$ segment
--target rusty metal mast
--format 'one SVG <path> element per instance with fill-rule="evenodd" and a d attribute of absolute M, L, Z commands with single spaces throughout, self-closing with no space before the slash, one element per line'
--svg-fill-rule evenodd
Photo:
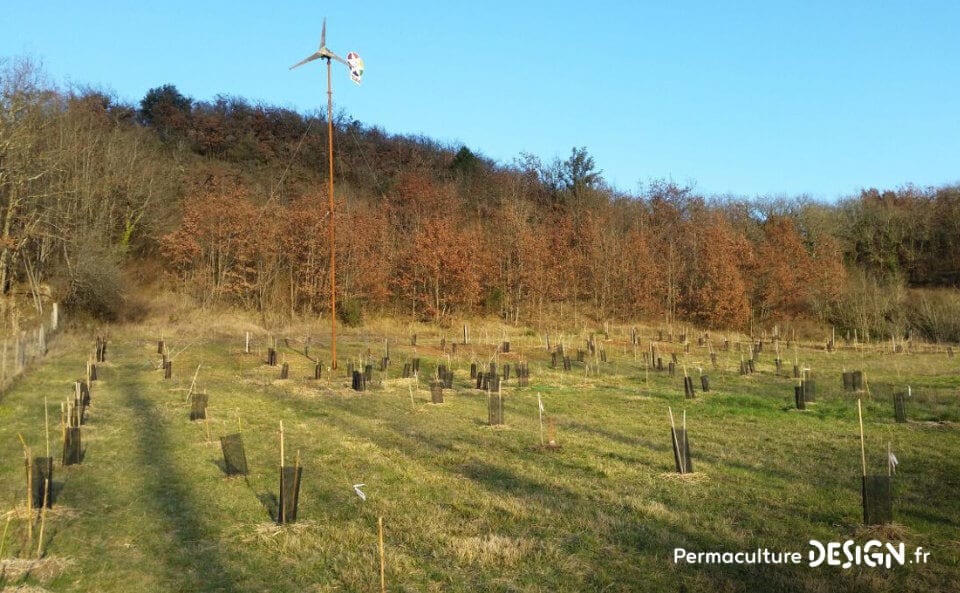
<path fill-rule="evenodd" d="M 316 59 L 326 59 L 327 70 L 328 120 L 328 169 L 329 173 L 328 182 L 329 211 L 328 228 L 330 247 L 330 275 L 331 289 L 330 293 L 331 311 L 331 345 L 332 369 L 337 370 L 336 339 L 336 288 L 335 255 L 334 183 L 333 174 L 334 159 L 333 152 L 332 100 L 331 61 L 336 60 L 349 67 L 347 62 L 329 50 L 325 44 L 325 38 L 326 22 L 324 17 L 321 37 L 320 48 L 315 53 L 289 68 L 291 70 Z"/>

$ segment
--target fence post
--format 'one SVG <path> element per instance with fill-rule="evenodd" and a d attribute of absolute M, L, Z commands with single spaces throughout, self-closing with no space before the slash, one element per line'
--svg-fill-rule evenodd
<path fill-rule="evenodd" d="M 15 348 L 14 355 L 14 367 L 13 376 L 19 375 L 20 370 L 20 362 L 21 352 L 20 354 L 21 346 L 21 341 L 19 337 L 15 338 L 14 347 Z"/>

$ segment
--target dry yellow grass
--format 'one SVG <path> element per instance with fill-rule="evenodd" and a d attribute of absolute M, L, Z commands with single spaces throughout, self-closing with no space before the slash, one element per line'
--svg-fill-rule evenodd
<path fill-rule="evenodd" d="M 388 589 L 418 591 L 595 591 L 668 590 L 743 591 L 769 588 L 807 593 L 828 590 L 923 591 L 948 588 L 959 572 L 949 560 L 958 549 L 951 519 L 960 511 L 950 485 L 957 468 L 960 381 L 945 353 L 896 355 L 845 348 L 829 355 L 815 339 L 799 348 L 801 363 L 815 368 L 820 398 L 805 413 L 790 411 L 793 379 L 773 375 L 772 352 L 765 350 L 753 377 L 737 374 L 741 352 L 718 350 L 718 368 L 712 368 L 707 348 L 662 343 L 660 353 L 676 352 L 688 369 L 704 368 L 714 391 L 684 401 L 679 378 L 644 369 L 641 358 L 658 326 L 641 327 L 642 340 L 635 357 L 626 325 L 609 326 L 609 339 L 595 335 L 610 357 L 596 372 L 550 370 L 543 332 L 471 319 L 471 344 L 441 357 L 440 339 L 462 341 L 457 325 L 445 329 L 389 319 L 343 331 L 341 364 L 367 354 L 377 359 L 388 336 L 393 364 L 383 381 L 378 371 L 367 392 L 353 392 L 344 371 L 312 381 L 312 362 L 286 349 L 291 379 L 279 381 L 279 368 L 264 365 L 266 339 L 288 337 L 298 348 L 306 334 L 315 337 L 310 351 L 329 364 L 324 322 L 268 329 L 240 318 L 212 330 L 199 316 L 184 324 L 167 320 L 111 329 L 111 357 L 94 389 L 84 465 L 54 472 L 64 483 L 48 521 L 50 555 L 77 560 L 46 585 L 28 578 L 23 584 L 64 592 L 149 590 L 290 591 L 358 591 L 378 588 L 377 517 L 384 517 Z M 773 549 L 802 549 L 810 537 L 824 541 L 899 536 L 932 549 L 938 562 L 887 576 L 765 567 L 683 567 L 670 562 L 672 548 L 721 551 L 763 546 Z M 42 437 L 42 396 L 64 398 L 93 338 L 67 335 L 43 366 L 0 401 L 0 499 L 23 501 L 18 431 L 36 448 Z M 860 530 L 856 396 L 839 391 L 839 371 L 862 367 L 873 385 L 911 380 L 915 392 L 908 425 L 894 424 L 887 396 L 863 394 L 869 467 L 881 469 L 888 440 L 902 460 L 893 526 L 884 531 Z M 505 383 L 505 427 L 487 427 L 487 399 L 468 378 L 470 361 L 531 362 L 531 387 Z M 277 491 L 278 421 L 284 421 L 288 459 L 300 450 L 304 472 L 299 523 L 282 527 L 269 522 Z M 217 435 L 235 431 L 241 416 L 250 474 L 245 479 L 223 477 Z M 674 474 L 667 406 L 677 414 L 685 408 L 696 474 Z M 202 364 L 198 385 L 211 396 L 207 422 L 189 422 L 185 396 L 197 364 Z M 439 363 L 453 365 L 456 383 L 441 406 L 431 405 L 425 381 Z M 550 339 L 575 352 L 597 328 L 556 324 Z M 557 423 L 558 450 L 540 450 L 537 394 Z M 156 342 L 161 328 L 176 359 L 173 379 L 165 381 L 156 366 Z M 26 557 L 25 517 L 13 512 L 8 551 Z M 414 390 L 396 363 L 421 357 L 420 390 Z M 252 331 L 253 354 L 243 354 L 243 331 Z M 494 356 L 505 332 L 512 353 Z M 365 502 L 352 490 L 364 482 Z M 409 342 L 414 329 L 419 336 L 416 351 Z M 782 355 L 792 368 L 793 348 Z"/>

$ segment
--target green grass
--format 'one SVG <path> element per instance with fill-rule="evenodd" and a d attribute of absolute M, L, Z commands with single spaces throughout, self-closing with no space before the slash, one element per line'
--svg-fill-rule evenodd
<path fill-rule="evenodd" d="M 511 351 L 500 363 L 530 359 L 533 387 L 518 390 L 515 378 L 505 385 L 506 427 L 487 427 L 486 396 L 473 389 L 468 373 L 471 354 L 486 363 L 494 346 L 458 347 L 455 387 L 442 405 L 432 405 L 423 377 L 411 405 L 410 381 L 398 378 L 404 361 L 414 354 L 406 334 L 393 330 L 389 376 L 361 395 L 350 391 L 344 362 L 370 348 L 375 359 L 382 353 L 382 336 L 365 329 L 344 332 L 339 374 L 311 382 L 312 362 L 281 346 L 292 378 L 279 382 L 279 370 L 262 364 L 266 353 L 244 355 L 242 331 L 227 336 L 185 324 L 164 333 L 174 359 L 174 379 L 165 382 L 157 364 L 155 328 L 115 327 L 83 434 L 87 454 L 82 466 L 59 467 L 59 429 L 52 430 L 57 498 L 46 524 L 45 555 L 66 561 L 59 570 L 7 578 L 7 584 L 29 583 L 57 591 L 378 591 L 377 517 L 384 517 L 388 591 L 832 591 L 927 591 L 960 589 L 958 525 L 960 360 L 941 353 L 895 355 L 800 348 L 799 357 L 818 378 L 818 400 L 804 413 L 792 409 L 793 380 L 773 375 L 773 353 L 764 350 L 754 376 L 738 376 L 739 352 L 719 352 L 719 369 L 712 369 L 706 349 L 695 347 L 680 362 L 710 374 L 712 392 L 684 401 L 680 378 L 645 370 L 616 327 L 599 374 L 554 371 L 534 332 L 511 329 Z M 48 360 L 1 398 L 0 411 L 0 510 L 12 518 L 3 556 L 33 557 L 27 546 L 21 433 L 36 453 L 43 453 L 43 397 L 58 411 L 93 348 L 93 335 L 66 334 L 53 344 Z M 929 550 L 930 563 L 885 569 L 765 566 L 691 566 L 673 563 L 673 548 L 723 552 L 763 548 L 808 553 L 808 540 L 864 542 L 872 536 Z M 862 394 L 869 471 L 883 472 L 888 441 L 901 461 L 895 484 L 895 525 L 865 530 L 860 524 L 860 448 L 855 396 L 840 391 L 841 370 L 864 369 L 871 384 L 912 385 L 908 425 L 895 424 L 890 397 Z M 278 489 L 278 422 L 284 421 L 288 462 L 299 451 L 304 469 L 299 523 L 278 528 L 271 520 Z M 696 473 L 682 480 L 673 473 L 667 406 L 679 421 L 685 409 Z M 217 436 L 235 431 L 240 416 L 251 474 L 245 478 L 224 478 Z M 198 363 L 200 386 L 210 395 L 209 422 L 190 422 L 184 397 Z M 422 325 L 417 330 L 422 375 L 447 361 L 437 350 L 441 333 Z M 558 423 L 559 450 L 540 450 L 537 392 Z M 329 363 L 329 352 L 315 344 L 310 350 Z M 487 341 L 499 344 L 503 330 L 494 327 Z M 792 368 L 794 349 L 784 352 L 785 370 Z M 364 482 L 365 503 L 352 489 Z"/>

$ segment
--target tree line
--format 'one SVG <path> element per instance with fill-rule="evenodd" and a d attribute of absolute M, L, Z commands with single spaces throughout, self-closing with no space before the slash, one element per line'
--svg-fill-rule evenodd
<path fill-rule="evenodd" d="M 496 163 L 463 146 L 449 146 L 421 137 L 395 135 L 335 113 L 337 292 L 345 322 L 384 312 L 443 322 L 456 314 L 497 314 L 508 320 L 545 324 L 557 316 L 690 322 L 713 328 L 747 328 L 809 321 L 872 337 L 920 335 L 939 340 L 960 340 L 960 207 L 960 187 L 869 189 L 829 204 L 802 197 L 753 199 L 701 195 L 695 188 L 655 179 L 632 195 L 609 188 L 586 148 L 573 147 L 568 158 L 546 162 L 524 153 L 509 163 Z M 158 281 L 193 298 L 202 307 L 239 307 L 271 317 L 325 315 L 329 299 L 326 173 L 327 151 L 324 113 L 303 114 L 230 96 L 195 102 L 168 84 L 151 89 L 136 106 L 94 89 L 58 89 L 28 60 L 6 60 L 0 70 L 0 284 L 5 295 L 51 289 L 69 303 L 108 319 L 122 315 L 133 285 Z"/>

